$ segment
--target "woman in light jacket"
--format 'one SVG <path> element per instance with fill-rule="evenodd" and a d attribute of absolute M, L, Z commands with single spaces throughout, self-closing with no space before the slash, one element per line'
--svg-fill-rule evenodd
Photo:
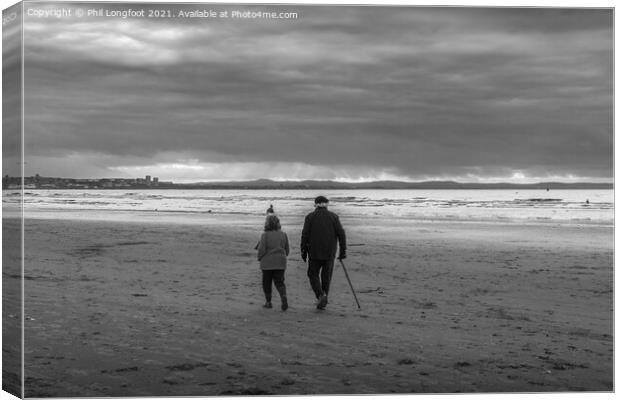
<path fill-rule="evenodd" d="M 284 280 L 287 258 L 289 251 L 289 244 L 287 234 L 281 231 L 281 225 L 278 217 L 274 214 L 268 214 L 265 221 L 264 232 L 261 237 L 257 247 L 258 251 L 258 258 L 262 272 L 262 282 L 264 294 L 266 299 L 265 308 L 272 308 L 271 297 L 272 299 L 272 281 L 281 297 L 281 308 L 284 312 L 288 308 L 288 304 Z"/>

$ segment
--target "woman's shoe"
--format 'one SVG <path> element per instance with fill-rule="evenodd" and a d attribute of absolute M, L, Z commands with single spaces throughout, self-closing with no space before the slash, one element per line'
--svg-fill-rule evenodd
<path fill-rule="evenodd" d="M 285 296 L 281 296 L 281 302 L 282 300 L 281 309 L 282 311 L 286 311 L 288 308 L 288 304 L 287 297 Z"/>
<path fill-rule="evenodd" d="M 319 299 L 317 305 L 317 309 L 322 310 L 324 310 L 326 306 L 328 301 L 327 299 L 327 295 L 323 294 Z"/>
<path fill-rule="evenodd" d="M 272 303 L 269 301 L 267 301 L 263 306 L 263 308 L 271 309 L 272 307 Z"/>

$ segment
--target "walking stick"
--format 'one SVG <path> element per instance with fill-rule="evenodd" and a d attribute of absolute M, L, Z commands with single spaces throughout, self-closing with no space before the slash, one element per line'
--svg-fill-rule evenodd
<path fill-rule="evenodd" d="M 348 282 L 354 297 L 358 307 L 358 309 L 361 309 L 361 307 L 356 295 L 355 291 L 352 284 L 345 266 L 342 260 L 343 259 L 339 259 L 345 273 L 346 278 Z"/>

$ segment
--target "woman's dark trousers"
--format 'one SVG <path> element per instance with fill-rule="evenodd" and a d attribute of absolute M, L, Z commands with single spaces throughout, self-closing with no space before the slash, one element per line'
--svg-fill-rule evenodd
<path fill-rule="evenodd" d="M 285 270 L 262 270 L 262 283 L 265 296 L 266 300 L 270 302 L 272 298 L 272 281 L 275 286 L 277 290 L 281 297 L 286 297 L 286 288 L 284 282 L 284 276 Z"/>

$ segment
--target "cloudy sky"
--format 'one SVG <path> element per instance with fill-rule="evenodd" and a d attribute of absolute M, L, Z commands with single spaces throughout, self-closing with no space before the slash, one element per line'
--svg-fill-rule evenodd
<path fill-rule="evenodd" d="M 26 175 L 77 177 L 140 177 L 146 174 L 176 181 L 239 180 L 265 178 L 284 180 L 308 179 L 363 180 L 395 179 L 406 180 L 450 179 L 468 182 L 553 180 L 570 181 L 613 181 L 613 35 L 611 10 L 364 7 L 342 6 L 277 6 L 261 7 L 210 5 L 213 11 L 253 10 L 299 13 L 297 19 L 180 18 L 60 17 L 25 16 L 25 95 Z M 84 10 L 168 9 L 177 17 L 179 10 L 205 10 L 203 6 L 90 4 Z M 78 8 L 58 3 L 36 9 Z"/>

